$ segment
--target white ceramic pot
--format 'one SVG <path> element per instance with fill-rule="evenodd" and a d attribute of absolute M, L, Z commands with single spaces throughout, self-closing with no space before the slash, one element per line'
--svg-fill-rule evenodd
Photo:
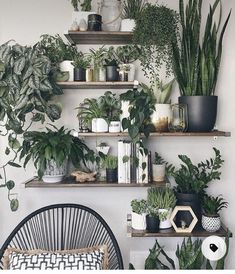
<path fill-rule="evenodd" d="M 121 23 L 121 31 L 132 32 L 133 32 L 134 28 L 135 28 L 136 24 L 134 19 L 123 19 Z"/>
<path fill-rule="evenodd" d="M 47 166 L 46 169 L 42 178 L 43 182 L 48 183 L 54 183 L 61 182 L 66 174 L 67 174 L 67 160 L 61 165 L 59 166 L 54 160 L 50 160 L 47 162 Z"/>
<path fill-rule="evenodd" d="M 120 72 L 118 73 L 124 73 L 126 70 L 128 75 L 128 80 L 129 82 L 133 82 L 135 79 L 135 72 L 136 68 L 134 64 L 121 64 L 120 67 Z M 127 68 L 128 68 L 128 70 L 124 69 Z"/>
<path fill-rule="evenodd" d="M 98 81 L 105 82 L 106 80 L 106 68 L 104 67 L 100 68 L 99 68 L 98 72 L 99 70 L 98 75 Z"/>
<path fill-rule="evenodd" d="M 108 132 L 108 123 L 102 118 L 96 118 L 92 119 L 92 132 Z"/>
<path fill-rule="evenodd" d="M 113 133 L 117 133 L 121 131 L 121 122 L 119 121 L 111 121 L 109 125 L 109 132 Z"/>
<path fill-rule="evenodd" d="M 159 209 L 159 211 L 158 209 L 159 213 L 163 213 L 167 214 L 166 217 L 166 219 L 161 221 L 160 219 L 160 223 L 159 228 L 162 229 L 168 229 L 172 227 L 170 220 L 171 215 L 172 211 L 172 209 Z"/>
<path fill-rule="evenodd" d="M 146 214 L 141 214 L 141 215 L 134 212 L 132 212 L 132 228 L 138 230 L 146 230 Z"/>
<path fill-rule="evenodd" d="M 169 104 L 155 104 L 155 110 L 153 114 L 152 115 L 151 120 L 157 132 L 166 132 L 168 131 L 168 127 L 172 116 L 171 105 Z"/>
<path fill-rule="evenodd" d="M 76 21 L 78 24 L 79 26 L 79 22 L 80 24 L 81 20 L 85 20 L 86 24 L 88 23 L 88 15 L 93 14 L 95 14 L 95 12 L 88 11 L 90 12 L 82 11 L 73 11 L 72 16 L 72 22 Z"/>
<path fill-rule="evenodd" d="M 214 232 L 218 231 L 221 227 L 221 220 L 219 215 L 215 216 L 208 216 L 203 214 L 202 217 L 202 225 L 203 229 L 209 232 Z"/>
<path fill-rule="evenodd" d="M 97 152 L 100 152 L 106 155 L 107 155 L 110 149 L 110 147 L 108 146 L 104 146 L 100 147 L 102 146 L 97 146 L 96 148 Z"/>
<path fill-rule="evenodd" d="M 64 60 L 66 61 L 61 62 L 60 65 L 60 71 L 63 72 L 69 72 L 69 77 L 68 81 L 74 81 L 74 66 L 72 65 L 72 61 Z"/>
<path fill-rule="evenodd" d="M 128 101 L 121 101 L 121 108 L 122 114 L 121 112 L 120 119 L 121 123 L 123 122 L 121 121 L 125 118 L 128 118 L 130 115 L 129 110 L 128 112 L 130 105 Z M 123 131 L 127 132 L 127 129 L 125 130 L 124 131 L 121 125 L 121 129 L 122 133 Z"/>
<path fill-rule="evenodd" d="M 153 181 L 156 182 L 161 182 L 165 180 L 165 164 L 157 165 L 158 164 L 153 164 L 152 167 L 153 177 Z"/>

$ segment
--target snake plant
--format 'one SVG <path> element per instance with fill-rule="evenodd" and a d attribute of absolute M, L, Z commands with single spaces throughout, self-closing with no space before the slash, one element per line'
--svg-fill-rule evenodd
<path fill-rule="evenodd" d="M 222 28 L 221 25 L 221 18 L 222 14 L 221 10 L 221 0 L 215 0 L 214 4 L 210 8 L 207 18 L 204 33 L 202 36 L 201 31 L 201 13 L 203 0 L 189 0 L 185 8 L 184 4 L 184 0 L 179 0 L 180 20 L 182 27 L 182 36 L 179 44 L 175 40 L 173 43 L 173 68 L 175 76 L 179 85 L 181 95 L 185 96 L 206 95 L 204 96 L 214 95 L 222 56 L 222 46 L 224 34 L 231 14 L 231 10 L 229 13 Z M 217 24 L 214 18 L 216 10 L 220 6 L 219 21 Z M 203 36 L 202 40 L 200 43 L 200 37 Z"/>

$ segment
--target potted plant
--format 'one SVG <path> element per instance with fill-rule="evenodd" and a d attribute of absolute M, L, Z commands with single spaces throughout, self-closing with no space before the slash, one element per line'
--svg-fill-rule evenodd
<path fill-rule="evenodd" d="M 179 43 L 173 41 L 173 65 L 175 77 L 179 85 L 180 91 L 179 103 L 188 105 L 188 131 L 195 132 L 207 132 L 213 129 L 216 121 L 217 111 L 217 105 L 218 97 L 214 95 L 215 91 L 221 62 L 223 37 L 231 14 L 231 10 L 223 26 L 221 31 L 219 31 L 221 26 L 221 19 L 217 25 L 214 18 L 218 6 L 221 7 L 221 1 L 215 1 L 212 7 L 210 4 L 210 9 L 205 26 L 204 33 L 201 33 L 201 19 L 202 1 L 195 0 L 184 8 L 184 1 L 180 0 L 180 20 L 182 27 L 182 35 Z M 220 19 L 222 14 L 220 8 Z"/>
<path fill-rule="evenodd" d="M 205 195 L 203 199 L 202 204 L 203 213 L 202 218 L 202 228 L 209 232 L 214 232 L 218 231 L 221 227 L 221 221 L 219 213 L 223 208 L 227 208 L 228 204 L 221 196 L 213 197 L 214 196 L 209 196 Z"/>
<path fill-rule="evenodd" d="M 155 151 L 155 156 L 153 166 L 152 164 L 153 180 L 155 182 L 163 182 L 165 179 L 165 175 L 166 161 L 156 152 Z"/>
<path fill-rule="evenodd" d="M 78 52 L 74 57 L 72 65 L 74 66 L 74 81 L 86 81 L 86 70 L 90 65 L 90 56 L 88 55 L 83 54 L 82 52 Z"/>
<path fill-rule="evenodd" d="M 150 232 L 150 233 L 154 233 L 159 231 L 159 224 L 160 224 L 158 203 L 157 196 L 158 196 L 157 189 L 152 187 L 153 188 L 149 188 L 147 194 L 147 206 L 146 225 L 146 230 Z"/>
<path fill-rule="evenodd" d="M 117 177 L 118 171 L 117 172 L 118 162 L 118 157 L 116 156 L 111 155 L 107 155 L 104 160 L 104 166 L 106 169 L 106 179 L 108 183 L 117 183 L 118 179 L 118 175 Z"/>
<path fill-rule="evenodd" d="M 171 120 L 172 113 L 171 112 L 171 105 L 169 99 L 171 95 L 174 79 L 173 80 L 165 84 L 156 80 L 150 87 L 144 84 L 141 85 L 143 89 L 148 90 L 153 94 L 155 110 L 152 115 L 151 118 L 153 126 L 154 124 L 155 131 L 160 132 L 165 132 L 169 131 L 169 124 Z"/>
<path fill-rule="evenodd" d="M 190 206 L 198 219 L 199 225 L 201 221 L 201 201 L 205 194 L 205 190 L 208 186 L 210 182 L 215 180 L 219 180 L 221 174 L 220 169 L 224 161 L 221 157 L 220 151 L 213 147 L 215 153 L 215 157 L 210 159 L 211 160 L 202 161 L 196 165 L 192 163 L 191 159 L 185 155 L 179 155 L 178 157 L 182 162 L 180 168 L 178 169 L 171 165 L 167 165 L 167 174 L 174 177 L 176 184 L 175 190 L 177 199 L 177 205 Z M 191 224 L 191 214 L 182 211 L 177 214 L 177 221 L 176 219 L 177 226 L 180 226 L 181 221 L 183 221 L 187 224 Z"/>
<path fill-rule="evenodd" d="M 136 20 L 141 17 L 142 11 L 144 10 L 145 6 L 145 0 L 124 0 L 123 3 L 123 8 L 121 26 L 121 31 L 133 32 L 132 31 L 134 30 L 136 23 L 135 25 L 135 20 Z"/>
<path fill-rule="evenodd" d="M 109 47 L 105 60 L 106 74 L 106 81 L 110 81 L 112 82 L 117 81 L 119 80 L 119 76 L 118 65 L 117 58 L 115 52 L 114 47 Z"/>
<path fill-rule="evenodd" d="M 96 50 L 94 49 L 90 49 L 92 61 L 93 61 L 94 71 L 94 81 L 106 81 L 106 75 L 105 60 L 107 57 L 107 52 L 108 50 L 103 46 Z"/>
<path fill-rule="evenodd" d="M 101 142 L 97 147 L 96 145 L 96 149 L 98 153 L 103 153 L 101 154 L 107 155 L 110 149 L 110 146 L 106 145 L 108 144 L 104 142 Z"/>
<path fill-rule="evenodd" d="M 160 222 L 159 228 L 162 229 L 166 229 L 171 228 L 170 215 L 171 217 L 172 209 L 175 207 L 176 203 L 176 197 L 173 190 L 169 188 L 156 188 L 156 199 L 158 202 L 158 210 Z"/>
<path fill-rule="evenodd" d="M 78 108 L 77 107 L 78 111 L 77 118 L 82 117 L 82 118 L 86 124 L 91 124 L 91 131 L 94 132 L 108 132 L 108 126 L 107 117 L 102 105 L 102 99 L 100 98 L 97 99 L 91 98 L 92 99 L 86 98 L 83 102 Z"/>
<path fill-rule="evenodd" d="M 38 173 L 38 177 L 47 183 L 54 183 L 62 181 L 64 177 L 67 173 L 67 164 L 70 158 L 76 168 L 82 163 L 86 164 L 86 160 L 92 159 L 93 155 L 92 151 L 79 139 L 72 136 L 70 131 L 67 130 L 62 127 L 58 129 L 54 126 L 55 130 L 54 131 L 48 128 L 46 131 L 41 132 L 33 131 L 24 133 L 24 139 L 22 147 L 21 158 L 25 157 L 24 168 L 30 159 L 34 160 L 34 165 L 37 169 Z"/>
<path fill-rule="evenodd" d="M 143 199 L 139 200 L 135 199 L 131 201 L 132 213 L 132 228 L 138 230 L 145 230 L 146 228 L 146 213 L 147 205 L 146 200 Z"/>
<path fill-rule="evenodd" d="M 136 20 L 136 26 L 133 33 L 133 40 L 134 44 L 140 47 L 140 53 L 139 59 L 143 68 L 144 74 L 152 81 L 156 79 L 160 81 L 159 74 L 162 68 L 166 70 L 166 75 L 169 76 L 172 72 L 172 41 L 177 38 L 178 26 L 177 11 L 170 9 L 163 5 L 157 5 L 147 3 L 141 14 Z"/>
<path fill-rule="evenodd" d="M 140 54 L 140 50 L 138 46 L 134 45 L 127 45 L 123 46 L 119 46 L 116 50 L 116 54 L 120 69 L 119 74 L 123 74 L 123 81 L 134 81 L 135 79 L 135 65 L 133 64 L 132 63 L 137 60 Z M 127 80 L 125 76 L 125 75 L 127 75 Z"/>

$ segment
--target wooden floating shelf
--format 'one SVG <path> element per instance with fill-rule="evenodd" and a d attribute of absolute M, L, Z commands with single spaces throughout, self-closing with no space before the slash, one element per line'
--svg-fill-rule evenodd
<path fill-rule="evenodd" d="M 69 31 L 67 35 L 66 33 L 65 36 L 71 44 L 89 44 L 93 45 L 98 44 L 107 44 L 105 45 L 114 44 L 127 44 L 132 43 L 133 37 L 133 33 L 131 32 L 121 32 L 119 31 L 115 32 L 109 31 L 111 32 L 101 31 L 88 31 L 84 32 L 78 31 Z"/>
<path fill-rule="evenodd" d="M 26 189 L 27 188 L 69 188 L 94 187 L 102 187 L 121 188 L 125 188 L 132 187 L 139 188 L 155 186 L 160 187 L 165 187 L 167 183 L 163 182 L 148 184 L 139 184 L 135 183 L 127 184 L 123 183 L 121 184 L 115 183 L 101 182 L 81 183 L 77 183 L 74 181 L 69 180 L 57 183 L 45 183 L 36 178 L 31 180 L 24 183 Z"/>
<path fill-rule="evenodd" d="M 150 137 L 158 137 L 156 136 L 162 137 L 166 136 L 167 137 L 230 137 L 231 135 L 231 133 L 230 132 L 218 131 L 213 131 L 211 132 L 182 132 L 184 133 L 178 132 L 156 132 L 150 133 Z M 127 132 L 111 133 L 98 133 L 88 132 L 86 133 L 78 133 L 79 135 L 79 137 L 129 137 L 129 135 Z"/>
<path fill-rule="evenodd" d="M 117 82 L 57 82 L 57 83 L 61 88 L 66 89 L 132 89 L 134 85 L 134 82 L 123 82 L 119 81 Z"/>

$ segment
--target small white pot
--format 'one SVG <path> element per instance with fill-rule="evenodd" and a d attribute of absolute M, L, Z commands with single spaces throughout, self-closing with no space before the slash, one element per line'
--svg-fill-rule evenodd
<path fill-rule="evenodd" d="M 166 219 L 162 221 L 160 221 L 159 228 L 162 229 L 167 229 L 172 227 L 170 220 L 171 215 L 172 211 L 172 209 L 159 209 L 159 211 L 158 209 L 159 213 L 166 213 L 167 215 Z"/>
<path fill-rule="evenodd" d="M 92 132 L 108 132 L 108 123 L 102 118 L 96 118 L 92 119 Z"/>
<path fill-rule="evenodd" d="M 153 181 L 158 182 L 163 182 L 165 179 L 165 164 L 157 165 L 158 164 L 153 164 L 152 167 L 153 177 Z"/>
<path fill-rule="evenodd" d="M 97 146 L 96 148 L 97 152 L 100 152 L 106 155 L 107 155 L 110 149 L 110 147 L 109 146 L 105 146 L 101 147 L 102 146 Z"/>
<path fill-rule="evenodd" d="M 215 216 L 210 216 L 202 215 L 202 225 L 203 229 L 209 232 L 214 232 L 218 231 L 221 227 L 221 220 L 219 215 Z"/>
<path fill-rule="evenodd" d="M 122 112 L 120 116 L 120 120 L 121 122 L 124 118 L 128 118 L 130 115 L 129 110 L 128 112 L 130 105 L 128 101 L 121 101 L 121 110 Z M 125 130 L 124 131 L 121 125 L 121 131 L 124 132 L 122 131 L 126 132 L 128 131 L 127 129 Z"/>
<path fill-rule="evenodd" d="M 121 31 L 132 32 L 133 32 L 134 28 L 135 28 L 136 24 L 134 19 L 123 19 L 121 22 Z"/>
<path fill-rule="evenodd" d="M 60 65 L 60 71 L 63 72 L 69 72 L 69 77 L 68 81 L 74 81 L 74 66 L 72 65 L 72 61 L 64 60 L 66 61 L 61 62 Z"/>
<path fill-rule="evenodd" d="M 159 132 L 167 132 L 172 115 L 171 106 L 170 104 L 155 104 L 155 110 L 153 114 L 152 115 L 151 119 L 156 131 Z"/>
<path fill-rule="evenodd" d="M 66 174 L 67 174 L 67 159 L 60 167 L 54 160 L 50 160 L 47 162 L 47 166 L 46 169 L 42 178 L 43 182 L 48 183 L 54 183 L 61 182 Z"/>
<path fill-rule="evenodd" d="M 146 228 L 146 214 L 141 214 L 141 215 L 134 212 L 132 212 L 132 228 L 136 230 L 145 230 Z"/>
<path fill-rule="evenodd" d="M 113 133 L 117 133 L 121 131 L 121 122 L 119 121 L 111 121 L 109 125 L 109 132 Z"/>

